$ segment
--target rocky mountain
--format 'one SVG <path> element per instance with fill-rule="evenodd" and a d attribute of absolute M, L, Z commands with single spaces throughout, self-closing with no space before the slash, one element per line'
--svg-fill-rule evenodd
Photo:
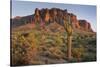
<path fill-rule="evenodd" d="M 21 17 L 18 16 L 12 19 L 11 18 L 11 23 L 12 27 L 16 27 L 30 23 L 42 23 L 42 22 L 46 24 L 54 23 L 55 22 L 63 26 L 63 21 L 65 16 L 67 20 L 69 14 L 71 17 L 72 25 L 73 29 L 76 29 L 89 32 L 93 32 L 92 27 L 91 29 L 91 25 L 87 20 L 83 19 L 79 20 L 81 19 L 77 19 L 77 16 L 72 13 L 70 13 L 66 10 L 68 9 L 63 10 L 58 8 L 50 8 L 52 9 L 45 8 L 44 10 L 44 8 L 40 10 L 37 8 L 35 9 L 35 13 L 31 15 L 27 16 Z"/>

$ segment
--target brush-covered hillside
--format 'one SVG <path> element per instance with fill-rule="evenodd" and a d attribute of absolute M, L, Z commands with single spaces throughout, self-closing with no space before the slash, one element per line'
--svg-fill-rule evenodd
<path fill-rule="evenodd" d="M 58 8 L 52 8 L 50 9 L 44 8 L 40 10 L 37 8 L 36 7 L 35 13 L 31 15 L 23 17 L 19 17 L 19 16 L 16 17 L 11 19 L 11 65 L 27 65 L 32 64 L 30 65 L 47 64 L 65 63 L 74 62 L 83 62 L 96 61 L 96 32 L 93 31 L 91 27 L 91 25 L 87 20 L 83 19 L 77 19 L 77 16 L 72 13 L 68 13 L 67 10 L 63 10 Z M 68 41 L 67 42 L 68 33 L 65 28 L 64 21 L 66 17 L 67 19 L 69 14 L 71 18 L 71 25 L 73 32 L 71 36 L 72 36 L 72 42 L 71 55 L 72 59 L 69 61 L 68 62 L 67 53 L 67 49 L 68 49 L 67 45 Z"/>

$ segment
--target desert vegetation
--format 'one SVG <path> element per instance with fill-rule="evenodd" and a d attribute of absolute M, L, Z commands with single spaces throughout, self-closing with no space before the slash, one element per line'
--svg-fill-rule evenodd
<path fill-rule="evenodd" d="M 37 27 L 29 31 L 29 30 L 24 31 L 24 32 L 20 29 L 21 31 L 16 30 L 14 31 L 13 29 L 12 36 L 12 44 L 11 48 L 12 56 L 12 65 L 20 65 L 37 64 L 44 64 L 61 63 L 65 63 L 69 62 L 67 57 L 68 55 L 67 51 L 68 49 L 67 45 L 66 44 L 68 43 L 67 38 L 69 36 L 65 34 L 67 34 L 66 31 L 62 33 L 58 32 L 60 31 L 54 32 L 51 31 L 53 30 L 46 31 L 39 26 L 38 25 L 38 29 Z M 70 62 L 74 62 L 91 61 L 95 61 L 96 59 L 96 38 L 92 38 L 88 36 L 87 38 L 87 36 L 82 38 L 83 37 L 76 35 L 78 36 L 74 36 L 77 38 L 73 38 L 72 41 L 73 41 L 71 51 L 72 49 L 71 53 L 72 53 Z"/>
<path fill-rule="evenodd" d="M 12 27 L 11 36 L 11 65 L 13 66 L 26 65 L 30 65 L 47 64 L 65 63 L 81 62 L 94 61 L 96 61 L 96 33 L 88 31 L 85 31 L 78 29 L 73 28 L 71 17 L 70 16 L 72 15 L 66 16 L 69 14 L 64 14 L 63 18 L 61 20 L 65 23 L 63 24 L 57 22 L 59 19 L 58 20 L 56 19 L 60 17 L 55 15 L 57 15 L 56 11 L 54 9 L 54 14 L 55 16 L 53 17 L 50 16 L 49 11 L 47 8 L 46 11 L 47 14 L 44 14 L 44 20 L 42 20 L 42 23 L 40 19 L 41 19 L 40 15 L 38 11 L 38 9 L 37 8 L 35 12 L 34 18 L 32 22 L 26 23 L 20 26 L 16 27 Z M 68 18 L 66 17 L 70 17 Z"/>

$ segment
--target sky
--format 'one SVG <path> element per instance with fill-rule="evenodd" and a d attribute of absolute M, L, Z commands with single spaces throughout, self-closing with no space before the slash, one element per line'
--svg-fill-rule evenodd
<path fill-rule="evenodd" d="M 63 9 L 68 9 L 66 10 L 70 13 L 72 13 L 78 16 L 76 17 L 79 19 L 84 19 L 88 21 L 91 25 L 92 28 L 96 33 L 97 29 L 96 31 L 97 27 L 97 23 L 96 25 L 97 21 L 96 16 L 96 6 L 94 5 L 82 5 L 76 4 L 78 5 L 74 4 L 68 4 L 54 3 L 49 3 L 39 2 L 25 1 L 12 1 L 12 8 L 11 6 L 12 10 L 11 8 L 12 15 L 11 13 L 12 17 L 12 18 L 16 16 L 25 16 L 29 15 L 34 14 L 34 13 L 35 8 L 40 8 L 38 9 L 46 8 L 50 8 L 48 9 L 53 8 L 59 8 L 65 10 Z"/>

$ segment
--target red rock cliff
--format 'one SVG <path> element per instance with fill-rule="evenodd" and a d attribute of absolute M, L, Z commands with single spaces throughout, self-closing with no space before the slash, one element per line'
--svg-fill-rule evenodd
<path fill-rule="evenodd" d="M 72 13 L 68 13 L 67 10 L 63 10 L 58 8 L 54 8 L 48 9 L 49 8 L 39 10 L 39 9 L 36 8 L 34 16 L 34 20 L 37 21 L 41 21 L 41 20 L 45 22 L 45 23 L 49 22 L 50 23 L 56 22 L 63 25 L 63 21 L 65 16 L 67 19 L 67 15 L 70 14 L 71 15 L 71 19 L 73 28 L 82 30 L 86 31 L 93 32 L 93 31 L 89 22 L 83 19 L 84 20 L 78 20 L 76 15 L 75 15 Z"/>

